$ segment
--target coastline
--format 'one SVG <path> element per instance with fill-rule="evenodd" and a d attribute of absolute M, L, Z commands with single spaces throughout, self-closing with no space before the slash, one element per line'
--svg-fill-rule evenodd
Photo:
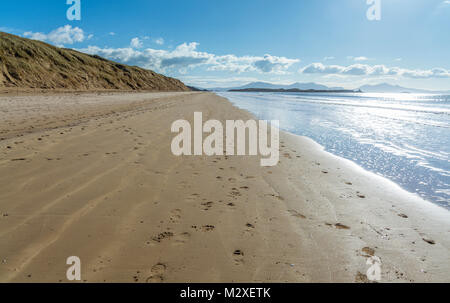
<path fill-rule="evenodd" d="M 38 125 L 27 135 L 20 122 L 25 116 L 8 114 L 7 123 L 0 124 L 2 132 L 0 167 L 0 260 L 7 260 L 0 265 L 0 282 L 57 282 L 65 279 L 65 258 L 76 254 L 83 261 L 83 279 L 87 282 L 366 282 L 367 258 L 374 254 L 382 260 L 382 282 L 449 282 L 450 216 L 448 211 L 405 191 L 390 181 L 364 170 L 352 162 L 328 153 L 311 139 L 281 132 L 280 164 L 275 167 L 259 167 L 259 157 L 175 157 L 170 152 L 170 124 L 177 119 L 193 121 L 193 111 L 202 111 L 206 119 L 251 119 L 251 114 L 232 105 L 228 100 L 209 93 L 167 93 L 163 94 L 135 94 L 131 103 L 129 94 L 118 94 L 111 106 L 111 97 L 90 95 L 86 106 L 79 100 L 86 100 L 86 95 L 60 97 L 54 113 L 45 113 L 55 124 L 37 123 L 43 110 L 38 106 L 28 114 L 35 115 L 24 125 Z M 31 97 L 23 97 L 22 102 L 14 102 L 18 106 L 26 106 Z M 98 102 L 92 107 L 90 97 Z"/>
<path fill-rule="evenodd" d="M 445 107 L 449 96 L 417 96 L 381 94 L 376 95 L 366 94 L 324 95 L 286 94 L 234 93 L 218 92 L 218 95 L 229 99 L 234 105 L 255 114 L 259 119 L 280 120 L 280 126 L 283 130 L 302 136 L 307 136 L 322 145 L 329 152 L 352 161 L 363 168 L 387 178 L 399 185 L 407 191 L 417 194 L 426 200 L 450 210 L 450 198 L 448 172 L 449 137 L 445 130 L 449 123 Z M 443 106 L 434 105 L 435 101 Z M 412 114 L 416 119 L 409 119 Z"/>

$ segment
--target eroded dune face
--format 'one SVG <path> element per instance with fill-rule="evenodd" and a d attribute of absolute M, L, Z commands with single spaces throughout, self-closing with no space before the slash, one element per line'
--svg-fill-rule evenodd
<path fill-rule="evenodd" d="M 92 56 L 73 50 L 58 48 L 42 42 L 27 39 L 4 33 L 0 33 L 0 87 L 16 88 L 49 89 L 94 90 L 113 89 L 132 90 L 169 91 L 189 91 L 190 89 L 179 80 L 161 75 L 152 71 L 136 67 L 129 66 L 106 60 L 98 56 Z"/>

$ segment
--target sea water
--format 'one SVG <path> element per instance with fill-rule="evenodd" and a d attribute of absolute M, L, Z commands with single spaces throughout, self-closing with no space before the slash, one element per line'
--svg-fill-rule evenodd
<path fill-rule="evenodd" d="M 299 135 L 306 136 L 321 144 L 327 151 L 355 162 L 364 168 L 392 180 L 405 189 L 450 210 L 450 95 L 403 94 L 332 93 L 267 93 L 221 92 L 217 94 L 229 99 L 235 106 L 249 111 L 260 119 L 280 121 L 280 129 Z"/>

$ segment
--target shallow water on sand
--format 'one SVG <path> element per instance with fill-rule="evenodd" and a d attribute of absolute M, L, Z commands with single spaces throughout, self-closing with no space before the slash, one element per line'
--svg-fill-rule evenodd
<path fill-rule="evenodd" d="M 450 210 L 450 96 L 442 95 L 404 94 L 376 94 L 360 93 L 344 94 L 312 93 L 256 93 L 222 92 L 218 94 L 229 99 L 234 105 L 251 112 L 260 119 L 269 120 L 280 120 L 280 129 L 296 134 L 309 137 L 325 147 L 327 151 L 355 162 L 364 168 L 383 176 L 397 183 L 405 189 Z"/>

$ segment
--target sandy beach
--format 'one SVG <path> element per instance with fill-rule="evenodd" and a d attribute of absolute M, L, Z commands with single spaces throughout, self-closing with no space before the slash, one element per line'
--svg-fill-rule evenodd
<path fill-rule="evenodd" d="M 403 190 L 388 180 L 363 170 L 351 162 L 327 153 L 310 139 L 281 132 L 280 164 L 274 167 L 260 167 L 260 157 L 239 156 L 173 156 L 170 147 L 174 135 L 170 130 L 172 122 L 181 118 L 193 122 L 194 112 L 202 112 L 205 120 L 252 119 L 250 114 L 233 106 L 230 102 L 211 93 L 180 92 L 176 93 L 113 93 L 0 96 L 0 282 L 66 282 L 66 258 L 77 255 L 82 261 L 82 282 L 367 282 L 368 257 L 375 255 L 382 261 L 382 282 L 450 282 L 450 212 Z"/>

